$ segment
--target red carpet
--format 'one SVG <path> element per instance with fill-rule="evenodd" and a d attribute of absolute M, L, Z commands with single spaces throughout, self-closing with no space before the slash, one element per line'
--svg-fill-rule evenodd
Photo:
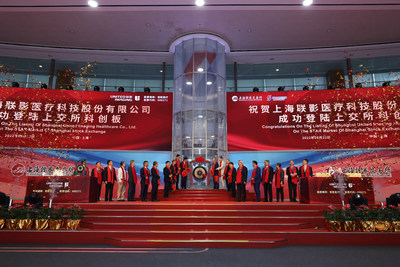
<path fill-rule="evenodd" d="M 86 211 L 86 215 L 82 222 L 80 231 L 16 231 L 0 230 L 0 243 L 104 243 L 124 247 L 264 247 L 269 248 L 287 245 L 400 245 L 400 233 L 338 233 L 326 231 L 322 215 L 322 211 L 328 208 L 326 204 L 302 204 L 286 202 L 282 203 L 252 202 L 254 195 L 249 195 L 250 201 L 246 202 L 235 202 L 225 190 L 179 190 L 172 193 L 169 199 L 162 199 L 162 192 L 158 192 L 161 202 L 103 202 L 91 204 L 80 204 Z"/>

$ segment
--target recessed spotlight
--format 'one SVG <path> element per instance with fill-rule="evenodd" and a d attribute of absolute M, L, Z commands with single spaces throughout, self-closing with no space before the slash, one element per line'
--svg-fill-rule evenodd
<path fill-rule="evenodd" d="M 359 67 L 363 67 L 363 64 L 360 64 Z"/>
<path fill-rule="evenodd" d="M 313 0 L 304 0 L 303 2 L 303 6 L 309 6 L 313 4 Z"/>
<path fill-rule="evenodd" d="M 41 65 L 37 66 L 40 68 L 43 68 L 43 66 Z"/>
<path fill-rule="evenodd" d="M 209 81 L 205 84 L 210 85 L 212 85 L 212 83 L 213 82 Z"/>
<path fill-rule="evenodd" d="M 204 70 L 204 69 L 200 67 L 200 68 L 197 69 L 198 72 L 203 72 Z"/>
<path fill-rule="evenodd" d="M 88 3 L 89 6 L 94 8 L 97 7 L 98 7 L 98 2 L 94 0 L 89 0 Z"/>
<path fill-rule="evenodd" d="M 205 5 L 205 1 L 203 0 L 196 0 L 195 3 L 197 6 L 204 6 Z"/>
<path fill-rule="evenodd" d="M 198 115 L 198 118 L 203 118 L 205 116 L 201 115 Z"/>
<path fill-rule="evenodd" d="M 185 83 L 188 85 L 192 85 L 192 82 L 189 81 Z"/>
<path fill-rule="evenodd" d="M 281 70 L 278 68 L 277 67 L 276 72 L 279 72 Z"/>
<path fill-rule="evenodd" d="M 160 70 L 160 73 L 164 72 L 162 71 L 164 70 Z"/>

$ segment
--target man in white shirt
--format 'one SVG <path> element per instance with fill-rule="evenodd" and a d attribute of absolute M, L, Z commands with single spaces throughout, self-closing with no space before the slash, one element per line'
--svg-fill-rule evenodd
<path fill-rule="evenodd" d="M 220 189 L 226 189 L 226 185 L 224 177 L 225 173 L 226 162 L 224 161 L 222 156 L 219 156 L 219 160 L 218 165 L 220 166 L 216 169 L 219 171 L 219 179 Z"/>
<path fill-rule="evenodd" d="M 118 201 L 124 201 L 126 189 L 128 181 L 128 175 L 125 169 L 126 164 L 125 163 L 123 160 L 121 163 L 121 167 L 119 168 L 118 169 L 117 177 L 118 185 L 117 197 Z"/>

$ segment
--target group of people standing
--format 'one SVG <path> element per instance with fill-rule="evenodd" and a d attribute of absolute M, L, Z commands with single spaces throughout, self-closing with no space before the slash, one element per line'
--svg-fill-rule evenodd
<path fill-rule="evenodd" d="M 128 168 L 123 160 L 117 169 L 113 167 L 113 161 L 109 160 L 108 159 L 106 168 L 101 168 L 101 163 L 97 161 L 95 168 L 92 169 L 91 174 L 92 178 L 97 179 L 98 189 L 98 200 L 100 200 L 101 191 L 104 184 L 105 186 L 105 201 L 112 201 L 113 198 L 114 184 L 118 184 L 117 197 L 117 201 L 125 201 L 125 194 L 128 189 L 127 198 L 128 201 L 135 201 L 136 185 L 138 181 L 138 178 L 135 167 L 135 161 L 131 160 Z M 169 198 L 170 191 L 173 191 L 178 188 L 180 176 L 181 177 L 181 181 L 180 185 L 182 189 L 186 189 L 187 177 L 190 170 L 187 156 L 181 162 L 179 153 L 172 162 L 166 161 L 163 171 L 164 181 L 164 198 Z M 140 169 L 141 187 L 140 195 L 141 201 L 148 201 L 147 196 L 150 183 L 151 185 L 151 201 L 158 202 L 157 196 L 158 188 L 161 179 L 157 161 L 154 161 L 151 170 L 149 167 L 149 162 L 144 160 L 142 169 Z M 87 174 L 89 171 L 87 168 Z"/>
<path fill-rule="evenodd" d="M 260 188 L 262 183 L 264 191 L 265 202 L 272 202 L 273 198 L 272 189 L 274 184 L 276 189 L 276 201 L 279 202 L 279 200 L 284 201 L 284 194 L 283 190 L 284 186 L 285 174 L 287 177 L 288 183 L 289 197 L 291 202 L 297 202 L 297 186 L 300 178 L 309 177 L 313 176 L 312 166 L 311 168 L 308 164 L 308 159 L 303 159 L 301 168 L 296 167 L 293 160 L 290 161 L 286 171 L 282 169 L 281 163 L 277 163 L 275 169 L 271 166 L 269 160 L 265 160 L 263 169 L 259 168 L 257 160 L 252 162 L 253 170 L 250 180 L 256 194 L 256 202 L 261 202 L 261 197 Z M 215 157 L 213 158 L 210 172 L 213 178 L 214 185 L 214 189 L 225 188 L 226 185 L 227 190 L 232 192 L 232 196 L 239 202 L 246 201 L 246 187 L 248 172 L 247 167 L 244 166 L 242 160 L 238 161 L 239 168 L 235 169 L 234 164 L 228 160 L 224 161 L 221 155 L 218 162 Z"/>
<path fill-rule="evenodd" d="M 256 201 L 260 202 L 261 195 L 260 191 L 261 184 L 263 185 L 265 202 L 273 202 L 273 185 L 275 185 L 276 191 L 276 201 L 284 201 L 284 192 L 283 192 L 285 176 L 287 176 L 290 202 L 297 202 L 297 187 L 299 178 L 313 176 L 312 168 L 308 164 L 308 160 L 304 159 L 300 168 L 296 167 L 293 160 L 291 160 L 285 172 L 282 168 L 281 163 L 277 163 L 275 169 L 271 166 L 269 160 L 265 160 L 263 169 L 259 168 L 257 160 L 252 162 L 253 170 L 250 180 L 256 194 Z M 113 197 L 114 183 L 118 184 L 117 197 L 117 201 L 125 201 L 125 196 L 126 190 L 128 190 L 127 201 L 135 201 L 136 186 L 138 179 L 135 167 L 135 161 L 131 160 L 128 168 L 123 160 L 118 169 L 113 167 L 113 162 L 108 159 L 106 168 L 101 168 L 101 163 L 97 161 L 96 166 L 92 171 L 90 176 L 97 179 L 98 187 L 98 199 L 100 200 L 101 189 L 103 184 L 105 185 L 105 201 L 112 201 Z M 213 157 L 210 173 L 213 179 L 214 189 L 225 188 L 232 193 L 232 197 L 239 201 L 246 201 L 246 186 L 248 174 L 248 170 L 241 159 L 237 162 L 239 167 L 235 168 L 234 163 L 228 160 L 224 161 L 222 155 L 217 160 Z M 164 181 L 164 198 L 169 198 L 169 193 L 180 186 L 182 190 L 187 188 L 187 178 L 190 171 L 187 156 L 181 162 L 179 153 L 172 162 L 166 161 L 163 171 Z M 147 201 L 147 195 L 151 183 L 151 201 L 158 203 L 157 194 L 161 179 L 157 161 L 154 161 L 151 170 L 148 161 L 144 161 L 143 166 L 140 170 L 141 186 L 140 197 L 142 201 Z"/>

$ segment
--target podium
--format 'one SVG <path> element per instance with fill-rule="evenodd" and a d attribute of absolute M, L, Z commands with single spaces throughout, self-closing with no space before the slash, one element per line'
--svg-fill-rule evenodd
<path fill-rule="evenodd" d="M 98 195 L 97 179 L 94 179 L 89 176 L 28 176 L 27 179 L 26 195 L 30 194 L 33 191 L 37 192 L 47 201 L 53 198 L 53 203 L 71 203 L 82 202 L 86 203 L 91 202 L 97 202 Z"/>
<path fill-rule="evenodd" d="M 300 178 L 299 195 L 300 203 L 318 203 L 337 204 L 341 204 L 342 198 L 340 194 L 342 188 L 344 196 L 343 200 L 347 203 L 349 197 L 356 193 L 360 193 L 367 198 L 369 203 L 374 203 L 375 201 L 372 178 L 361 177 L 361 174 L 347 174 L 347 177 L 342 184 L 328 174 L 318 174 L 314 177 Z"/>

